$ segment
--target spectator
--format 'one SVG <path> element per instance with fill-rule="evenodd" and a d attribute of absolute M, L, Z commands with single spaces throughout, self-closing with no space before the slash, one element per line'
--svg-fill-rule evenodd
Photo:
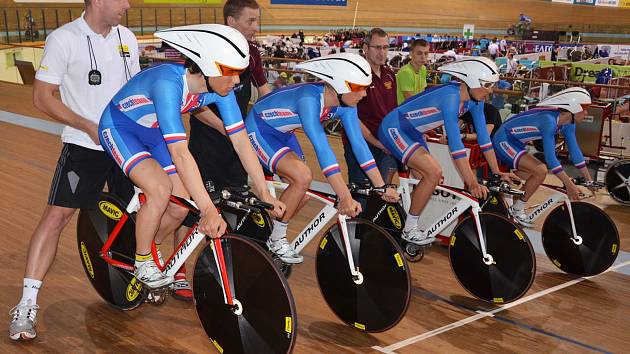
<path fill-rule="evenodd" d="M 486 52 L 487 49 L 490 41 L 487 39 L 485 35 L 483 35 L 479 42 L 481 51 L 482 53 Z"/>
<path fill-rule="evenodd" d="M 382 28 L 373 28 L 366 36 L 363 45 L 367 60 L 371 67 L 372 83 L 366 92 L 367 96 L 361 100 L 357 106 L 359 118 L 363 134 L 374 157 L 380 172 L 384 180 L 388 180 L 389 171 L 397 168 L 396 162 L 383 145 L 376 137 L 378 128 L 385 115 L 397 106 L 396 89 L 396 80 L 393 71 L 384 65 L 387 58 L 388 45 L 389 41 L 387 33 Z M 356 160 L 350 147 L 344 135 L 344 154 L 348 167 L 349 181 L 356 183 L 364 181 L 366 177 Z"/>
<path fill-rule="evenodd" d="M 288 85 L 288 80 L 287 76 L 288 76 L 286 72 L 281 72 L 278 77 L 273 83 L 273 88 L 274 90 L 277 89 L 284 87 Z"/>
<path fill-rule="evenodd" d="M 508 47 L 507 44 L 507 40 L 508 36 L 504 36 L 503 40 L 502 38 L 499 44 L 499 48 L 502 54 L 505 55 L 507 54 Z"/>
<path fill-rule="evenodd" d="M 559 48 L 558 42 L 557 41 L 552 45 L 551 52 L 551 61 L 556 61 L 558 60 Z"/>
<path fill-rule="evenodd" d="M 497 44 L 497 40 L 498 39 L 494 38 L 488 47 L 488 53 L 489 53 L 492 60 L 495 60 L 499 53 L 499 47 Z"/>
<path fill-rule="evenodd" d="M 410 46 L 410 55 L 411 61 L 400 69 L 396 75 L 397 93 L 397 102 L 399 105 L 408 98 L 425 90 L 427 83 L 426 79 L 427 71 L 426 65 L 428 61 L 429 51 L 429 44 L 423 39 L 415 39 Z"/>
<path fill-rule="evenodd" d="M 515 60 L 513 56 L 514 56 L 512 52 L 508 52 L 507 54 L 506 69 L 506 74 L 511 75 L 517 68 L 518 64 L 516 60 Z"/>

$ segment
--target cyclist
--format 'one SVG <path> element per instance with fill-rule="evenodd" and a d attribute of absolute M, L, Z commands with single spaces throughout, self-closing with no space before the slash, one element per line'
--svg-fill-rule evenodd
<path fill-rule="evenodd" d="M 99 136 L 101 144 L 128 176 L 146 194 L 146 202 L 137 213 L 135 276 L 141 282 L 152 288 L 164 286 L 173 282 L 172 277 L 167 277 L 156 266 L 151 256 L 151 240 L 160 241 L 173 232 L 187 214 L 187 209 L 169 203 L 169 194 L 187 197 L 191 194 L 201 212 L 199 230 L 211 237 L 219 237 L 225 232 L 226 224 L 218 213 L 203 185 L 198 168 L 187 147 L 185 130 L 181 120 L 181 114 L 211 103 L 217 104 L 227 132 L 234 144 L 249 148 L 237 149 L 262 198 L 279 205 L 265 189 L 264 176 L 246 136 L 244 124 L 232 88 L 240 81 L 238 76 L 249 64 L 249 45 L 241 33 L 231 27 L 214 24 L 197 25 L 178 27 L 158 32 L 154 34 L 187 57 L 186 64 L 162 64 L 143 71 L 127 83 L 113 98 L 103 113 L 99 127 Z"/>
<path fill-rule="evenodd" d="M 488 191 L 486 187 L 478 183 L 469 165 L 466 150 L 462 142 L 457 118 L 468 111 L 472 113 L 473 121 L 481 149 L 489 164 L 492 172 L 501 175 L 503 179 L 517 178 L 514 174 L 500 172 L 486 126 L 484 114 L 484 101 L 492 92 L 492 87 L 499 79 L 498 70 L 493 61 L 484 57 L 471 57 L 441 66 L 438 70 L 459 79 L 462 83 L 454 82 L 433 88 L 411 97 L 385 117 L 378 130 L 378 138 L 392 154 L 404 164 L 410 167 L 414 175 L 422 175 L 422 181 L 413 192 L 411 205 L 402 237 L 409 242 L 424 246 L 434 241 L 435 236 L 428 237 L 418 226 L 418 218 L 443 175 L 438 162 L 430 155 L 423 133 L 440 126 L 444 125 L 452 158 L 468 189 L 476 198 L 486 198 Z"/>
<path fill-rule="evenodd" d="M 309 60 L 299 64 L 295 67 L 320 78 L 326 82 L 308 83 L 293 85 L 274 91 L 256 102 L 246 118 L 246 125 L 250 140 L 262 164 L 270 171 L 289 181 L 289 186 L 279 199 L 286 204 L 286 212 L 280 220 L 275 220 L 272 234 L 267 244 L 270 250 L 279 256 L 281 260 L 287 263 L 301 263 L 304 259 L 291 248 L 286 238 L 287 223 L 303 203 L 306 190 L 310 187 L 312 173 L 303 161 L 304 157 L 296 136 L 293 132 L 298 128 L 302 128 L 313 145 L 321 168 L 339 199 L 338 209 L 341 214 L 355 216 L 361 211 L 360 204 L 353 199 L 340 174 L 340 168 L 329 144 L 321 122 L 339 116 L 359 164 L 370 180 L 376 186 L 383 186 L 384 183 L 371 153 L 361 133 L 356 108 L 357 102 L 366 95 L 366 90 L 371 82 L 371 70 L 367 61 L 358 55 L 349 53 L 339 53 Z M 399 197 L 393 188 L 388 188 L 383 198 L 389 201 L 396 201 Z"/>
<path fill-rule="evenodd" d="M 570 198 L 574 200 L 578 198 L 579 192 L 575 185 L 563 169 L 555 153 L 555 133 L 560 132 L 564 137 L 572 163 L 578 168 L 587 181 L 592 181 L 583 156 L 576 139 L 575 132 L 576 125 L 582 121 L 586 114 L 586 109 L 591 103 L 591 98 L 588 92 L 582 88 L 574 87 L 562 91 L 545 99 L 537 104 L 537 108 L 533 109 L 512 117 L 503 123 L 492 139 L 500 160 L 515 170 L 520 177 L 526 179 L 523 189 L 526 194 L 516 201 L 510 209 L 511 213 L 517 221 L 525 226 L 533 226 L 528 222 L 524 209 L 526 203 L 544 180 L 548 172 L 547 168 L 559 178 L 564 185 Z M 542 139 L 546 165 L 526 153 L 525 146 L 526 142 Z"/>

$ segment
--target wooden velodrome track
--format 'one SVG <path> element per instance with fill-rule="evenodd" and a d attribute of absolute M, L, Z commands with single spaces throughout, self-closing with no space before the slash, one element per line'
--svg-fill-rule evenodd
<path fill-rule="evenodd" d="M 410 265 L 413 285 L 411 304 L 405 318 L 394 328 L 384 333 L 365 334 L 341 323 L 328 308 L 318 291 L 314 271 L 315 242 L 304 250 L 305 263 L 295 267 L 289 282 L 297 305 L 299 330 L 295 353 L 353 353 L 378 352 L 417 353 L 496 352 L 500 353 L 543 352 L 627 352 L 630 341 L 630 297 L 628 254 L 622 251 L 615 270 L 590 279 L 577 278 L 558 272 L 542 253 L 537 256 L 538 267 L 535 282 L 527 295 L 513 306 L 488 313 L 499 308 L 475 300 L 458 284 L 451 272 L 446 249 L 440 246 L 432 247 L 422 262 Z M 0 352 L 67 353 L 190 353 L 215 351 L 199 324 L 192 304 L 170 299 L 162 306 L 145 305 L 134 311 L 123 312 L 106 305 L 89 285 L 81 265 L 75 238 L 75 217 L 63 233 L 56 259 L 40 293 L 39 337 L 31 343 L 12 343 L 7 336 L 8 317 L 0 325 Z M 0 195 L 0 254 L 3 270 L 0 274 L 0 305 L 7 312 L 20 297 L 26 250 L 30 236 L 44 207 L 61 144 L 58 136 L 0 121 Z M 33 108 L 29 87 L 0 83 L 0 110 L 50 120 Z M 615 221 L 622 237 L 621 249 L 629 253 L 630 208 L 616 204 L 607 196 L 601 194 L 592 201 L 604 208 Z M 298 232 L 315 212 L 316 203 L 310 202 L 291 224 L 290 235 Z M 332 137 L 331 142 L 340 157 L 341 141 Z M 302 145 L 313 162 L 310 144 Z M 534 202 L 541 201 L 544 195 L 539 195 Z"/>

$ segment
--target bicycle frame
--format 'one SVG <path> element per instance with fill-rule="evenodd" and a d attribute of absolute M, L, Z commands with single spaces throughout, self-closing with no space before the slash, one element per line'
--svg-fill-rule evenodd
<path fill-rule="evenodd" d="M 435 191 L 447 192 L 460 200 L 453 206 L 449 210 L 445 215 L 438 219 L 425 229 L 427 236 L 437 235 L 447 227 L 461 215 L 470 209 L 474 219 L 480 245 L 485 264 L 489 265 L 494 263 L 492 256 L 486 252 L 485 236 L 483 237 L 479 215 L 482 210 L 480 205 L 476 199 L 464 192 L 460 190 L 446 186 L 438 185 Z M 420 181 L 403 176 L 399 177 L 400 183 L 399 190 L 404 209 L 408 213 L 411 202 L 411 195 L 413 187 Z"/>
<path fill-rule="evenodd" d="M 553 207 L 557 204 L 564 203 L 568 211 L 571 224 L 571 228 L 573 237 L 571 238 L 576 245 L 580 245 L 582 242 L 582 238 L 577 234 L 575 226 L 574 218 L 571 206 L 571 201 L 566 192 L 562 187 L 555 186 L 543 183 L 542 186 L 555 191 L 556 193 L 552 194 L 549 198 L 535 208 L 531 213 L 527 214 L 527 218 L 530 223 L 534 223 L 537 219 L 548 212 Z M 503 197 L 508 206 L 512 206 L 512 199 L 507 196 Z"/>
<path fill-rule="evenodd" d="M 312 241 L 333 218 L 337 215 L 337 222 L 342 233 L 349 269 L 357 284 L 362 283 L 362 275 L 356 268 L 351 250 L 350 241 L 348 236 L 346 223 L 347 217 L 338 213 L 338 211 L 335 207 L 335 201 L 334 197 L 326 194 L 309 189 L 305 194 L 324 204 L 324 207 L 319 211 L 317 215 L 298 235 L 292 242 L 291 245 L 296 252 L 300 253 L 303 248 Z M 272 196 L 276 196 L 276 188 L 284 190 L 289 186 L 287 183 L 273 180 L 267 180 L 267 185 Z"/>
<path fill-rule="evenodd" d="M 153 258 L 158 268 L 168 276 L 174 276 L 175 274 L 192 254 L 195 249 L 206 239 L 206 235 L 199 231 L 197 225 L 189 229 L 189 231 L 164 264 L 160 264 L 157 254 L 157 249 L 154 242 L 152 242 L 152 252 Z M 135 187 L 135 193 L 126 208 L 127 214 L 123 213 L 121 217 L 112 231 L 109 235 L 101 250 L 100 255 L 107 263 L 113 266 L 124 269 L 130 272 L 134 271 L 134 266 L 111 258 L 110 251 L 111 246 L 118 236 L 120 231 L 127 221 L 130 214 L 138 211 L 146 199 L 139 188 Z M 220 275 L 224 296 L 225 302 L 230 305 L 234 305 L 235 300 L 231 294 L 223 253 L 222 245 L 219 239 L 212 239 L 211 247 L 217 267 L 220 271 Z M 193 212 L 197 212 L 196 204 L 193 201 L 171 195 L 170 201 Z"/>

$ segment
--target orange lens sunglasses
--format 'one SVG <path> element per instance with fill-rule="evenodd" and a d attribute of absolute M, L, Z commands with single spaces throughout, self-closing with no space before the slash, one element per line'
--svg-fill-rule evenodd
<path fill-rule="evenodd" d="M 217 67 L 222 76 L 237 76 L 243 73 L 246 69 L 247 68 L 235 68 L 216 62 Z"/>
<path fill-rule="evenodd" d="M 368 90 L 366 89 L 370 86 L 368 85 L 362 85 L 356 84 L 346 81 L 346 84 L 348 88 L 349 88 L 351 92 L 358 92 Z"/>

